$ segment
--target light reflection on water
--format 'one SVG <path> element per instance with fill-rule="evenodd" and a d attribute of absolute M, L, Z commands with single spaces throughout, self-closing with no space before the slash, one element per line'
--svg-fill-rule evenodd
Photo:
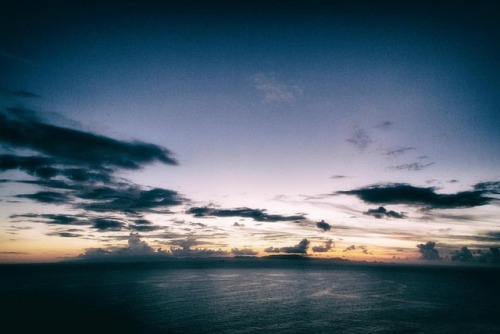
<path fill-rule="evenodd" d="M 387 333 L 484 333 L 500 332 L 500 321 L 490 312 L 500 307 L 498 280 L 490 274 L 470 272 L 448 273 L 444 271 L 379 270 L 375 268 L 338 268 L 334 269 L 314 268 L 182 268 L 124 269 L 96 270 L 55 271 L 36 275 L 19 275 L 9 281 L 0 279 L 1 314 L 7 315 L 6 320 L 18 313 L 34 317 L 38 325 L 56 331 L 78 324 L 78 328 L 88 330 L 96 328 L 126 332 L 199 333 Z M 57 323 L 46 320 L 57 315 Z"/>

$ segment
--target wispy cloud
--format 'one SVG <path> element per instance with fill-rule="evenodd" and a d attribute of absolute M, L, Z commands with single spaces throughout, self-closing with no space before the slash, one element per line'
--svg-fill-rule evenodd
<path fill-rule="evenodd" d="M 264 100 L 271 103 L 290 103 L 292 102 L 302 95 L 303 90 L 300 86 L 296 85 L 292 85 L 288 84 L 283 81 L 277 79 L 273 73 L 257 73 L 251 77 L 254 83 L 254 87 L 264 95 Z"/>
<path fill-rule="evenodd" d="M 397 148 L 391 149 L 386 152 L 385 151 L 385 155 L 392 157 L 399 156 L 404 154 L 409 151 L 415 150 L 417 148 L 413 147 L 401 147 Z"/>
<path fill-rule="evenodd" d="M 347 139 L 346 140 L 360 150 L 365 150 L 373 141 L 365 129 L 359 127 L 355 127 L 352 132 L 351 136 Z"/>
<path fill-rule="evenodd" d="M 382 130 L 388 130 L 392 129 L 392 128 L 394 124 L 392 121 L 386 120 L 374 126 L 374 128 L 376 128 Z"/>
<path fill-rule="evenodd" d="M 399 170 L 416 171 L 420 171 L 429 167 L 435 164 L 434 162 L 429 163 L 425 164 L 422 164 L 418 162 L 414 162 L 414 163 L 403 164 L 395 166 L 389 167 L 392 169 Z"/>

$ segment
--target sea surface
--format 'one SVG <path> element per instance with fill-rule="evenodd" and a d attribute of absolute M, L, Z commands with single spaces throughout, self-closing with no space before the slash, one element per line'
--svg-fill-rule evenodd
<path fill-rule="evenodd" d="M 0 323 L 2 328 L 11 328 L 10 333 L 86 333 L 112 332 L 118 333 L 418 333 L 500 333 L 500 273 L 499 269 L 384 265 L 349 265 L 317 261 L 283 260 L 187 260 L 168 263 L 159 263 L 6 265 L 0 266 Z"/>

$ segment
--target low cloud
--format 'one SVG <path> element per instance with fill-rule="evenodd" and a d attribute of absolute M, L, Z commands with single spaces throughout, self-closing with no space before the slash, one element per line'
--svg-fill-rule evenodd
<path fill-rule="evenodd" d="M 207 207 L 190 207 L 186 212 L 193 215 L 195 217 L 235 217 L 250 218 L 256 221 L 261 222 L 268 222 L 291 221 L 298 221 L 306 219 L 303 215 L 286 216 L 274 214 L 267 214 L 266 210 L 246 208 L 246 207 L 241 208 L 229 209 L 219 209 Z"/>
<path fill-rule="evenodd" d="M 421 259 L 424 260 L 439 260 L 441 259 L 439 253 L 437 249 L 435 249 L 436 243 L 432 241 L 430 241 L 425 244 L 418 244 L 417 247 L 418 248 L 421 255 Z"/>
<path fill-rule="evenodd" d="M 307 251 L 309 247 L 310 243 L 307 239 L 303 238 L 298 244 L 294 246 L 277 248 L 271 247 L 265 249 L 264 251 L 267 253 L 276 253 L 297 254 L 307 254 Z"/>
<path fill-rule="evenodd" d="M 331 229 L 331 225 L 327 223 L 323 220 L 321 221 L 316 223 L 316 227 L 317 227 L 323 230 L 324 231 L 329 231 Z"/>
<path fill-rule="evenodd" d="M 466 247 L 462 247 L 459 251 L 456 251 L 451 254 L 451 260 L 454 261 L 465 262 L 469 262 L 473 260 L 473 255 L 471 251 Z"/>
<path fill-rule="evenodd" d="M 363 213 L 363 214 L 372 216 L 378 219 L 385 218 L 397 218 L 399 219 L 406 218 L 405 214 L 402 212 L 397 212 L 392 210 L 388 210 L 381 206 L 382 207 L 380 207 L 376 209 L 368 209 L 368 211 L 364 212 Z"/>
<path fill-rule="evenodd" d="M 235 248 L 231 249 L 231 254 L 235 256 L 255 256 L 259 253 L 251 249 L 242 249 Z"/>
<path fill-rule="evenodd" d="M 333 240 L 329 239 L 321 246 L 316 246 L 312 247 L 313 252 L 327 252 L 331 250 L 334 246 Z"/>
<path fill-rule="evenodd" d="M 162 249 L 155 250 L 144 241 L 141 240 L 139 233 L 129 233 L 127 246 L 123 247 L 97 248 L 87 248 L 84 253 L 77 257 L 82 260 L 100 261 L 107 260 L 146 260 L 158 257 L 165 257 L 169 255 L 168 253 L 161 250 Z"/>
<path fill-rule="evenodd" d="M 465 191 L 452 194 L 437 194 L 434 187 L 417 187 L 407 184 L 395 183 L 393 184 L 380 184 L 347 191 L 339 191 L 335 194 L 355 195 L 365 202 L 375 204 L 402 204 L 422 206 L 428 209 L 466 208 L 489 204 L 495 200 L 494 198 L 485 196 L 489 193 L 488 190 L 483 190 Z"/>
<path fill-rule="evenodd" d="M 356 246 L 354 245 L 352 245 L 348 247 L 343 250 L 343 252 L 346 252 L 356 250 Z"/>

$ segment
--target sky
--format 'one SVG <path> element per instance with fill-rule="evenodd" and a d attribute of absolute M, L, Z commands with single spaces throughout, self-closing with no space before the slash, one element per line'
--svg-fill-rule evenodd
<path fill-rule="evenodd" d="M 500 113 L 500 6 L 494 1 L 186 1 L 158 3 L 146 1 L 8 1 L 0 14 L 0 262 L 47 262 L 68 259 L 115 259 L 139 257 L 196 257 L 292 254 L 366 261 L 437 262 L 499 262 L 500 238 Z"/>

